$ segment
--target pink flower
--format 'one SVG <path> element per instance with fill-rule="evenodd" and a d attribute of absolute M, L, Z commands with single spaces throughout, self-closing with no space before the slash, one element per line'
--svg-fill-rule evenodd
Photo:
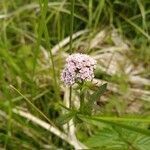
<path fill-rule="evenodd" d="M 96 61 L 91 57 L 89 55 L 77 53 L 78 54 L 73 54 L 69 56 L 68 57 L 66 60 L 66 64 L 64 70 L 63 70 L 61 75 L 61 79 L 64 83 L 65 84 L 70 86 L 74 84 L 75 82 L 90 81 L 94 78 L 94 70 L 96 66 Z"/>

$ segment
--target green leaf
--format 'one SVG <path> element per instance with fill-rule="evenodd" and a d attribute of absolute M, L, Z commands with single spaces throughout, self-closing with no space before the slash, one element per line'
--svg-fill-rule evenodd
<path fill-rule="evenodd" d="M 88 94 L 87 97 L 88 100 L 85 104 L 84 108 L 84 112 L 89 115 L 91 115 L 93 106 L 95 101 L 97 101 L 99 98 L 100 100 L 100 98 L 104 92 L 105 92 L 107 87 L 107 83 L 106 83 L 101 86 L 91 95 Z"/>
<path fill-rule="evenodd" d="M 90 147 L 95 147 L 103 149 L 109 149 L 113 150 L 111 149 L 118 150 L 127 150 L 127 145 L 118 137 L 118 133 L 117 133 L 113 130 L 108 128 L 104 128 L 104 129 L 100 131 L 95 135 L 94 135 L 87 140 L 86 144 Z"/>
<path fill-rule="evenodd" d="M 150 136 L 150 131 L 146 129 L 140 128 L 135 127 L 137 126 L 130 126 L 124 123 L 125 124 L 122 123 L 109 120 L 105 120 L 100 118 L 92 117 L 82 115 L 78 115 L 78 116 L 81 120 L 86 121 L 93 124 L 93 120 L 95 123 L 99 123 L 97 125 L 100 123 L 104 123 L 110 125 L 116 126 L 122 128 L 132 131 L 136 132 L 141 134 Z"/>
<path fill-rule="evenodd" d="M 102 130 L 98 131 L 98 133 L 89 138 L 86 143 L 89 147 L 96 147 L 101 149 L 110 150 L 127 150 L 131 148 L 132 149 L 145 150 L 149 150 L 150 144 L 150 137 L 148 136 L 142 135 L 135 132 L 128 131 L 125 129 L 121 129 L 113 126 L 108 128 L 103 128 Z M 136 125 L 135 123 L 134 125 Z"/>
<path fill-rule="evenodd" d="M 140 137 L 136 138 L 135 142 L 136 146 L 139 150 L 149 150 L 150 148 L 150 137 L 142 136 L 138 136 Z"/>
<path fill-rule="evenodd" d="M 71 111 L 71 109 L 60 103 L 58 104 L 63 108 L 68 111 Z"/>
<path fill-rule="evenodd" d="M 68 123 L 74 116 L 75 118 L 76 112 L 75 111 L 71 111 L 59 117 L 56 122 L 57 122 L 57 123 L 62 125 Z"/>
<path fill-rule="evenodd" d="M 148 118 L 143 118 L 136 116 L 128 117 L 130 116 L 126 117 L 114 117 L 100 116 L 93 116 L 93 118 L 98 119 L 102 119 L 107 121 L 111 121 L 124 122 L 137 122 L 141 123 L 139 122 L 144 123 L 150 123 L 150 118 L 146 117 Z"/>
<path fill-rule="evenodd" d="M 137 31 L 141 33 L 149 40 L 150 40 L 150 37 L 148 33 L 146 32 L 139 26 L 129 19 L 127 17 L 120 14 L 119 13 L 120 17 L 121 17 L 129 24 L 134 27 Z"/>
<path fill-rule="evenodd" d="M 106 83 L 102 85 L 97 89 L 98 90 L 94 92 L 90 97 L 90 99 L 95 101 L 96 100 L 103 94 L 105 93 L 103 92 L 105 92 L 107 87 L 107 83 Z"/>

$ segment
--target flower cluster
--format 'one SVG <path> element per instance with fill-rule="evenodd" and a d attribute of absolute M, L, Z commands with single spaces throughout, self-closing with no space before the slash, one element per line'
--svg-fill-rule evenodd
<path fill-rule="evenodd" d="M 84 54 L 82 54 L 76 53 L 78 54 L 73 54 L 69 56 L 66 60 L 66 64 L 64 70 L 63 70 L 61 75 L 61 79 L 64 83 L 65 84 L 70 86 L 74 84 L 75 82 L 90 81 L 94 78 L 94 70 L 96 65 L 96 61 L 88 55 Z"/>

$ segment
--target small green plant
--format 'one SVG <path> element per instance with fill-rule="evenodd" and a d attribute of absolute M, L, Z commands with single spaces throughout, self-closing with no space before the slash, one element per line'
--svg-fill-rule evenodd
<path fill-rule="evenodd" d="M 71 54 L 66 60 L 66 64 L 64 69 L 62 72 L 61 76 L 61 80 L 63 81 L 66 86 L 74 86 L 72 85 L 76 84 L 75 90 L 79 93 L 80 107 L 78 111 L 78 113 L 91 115 L 92 113 L 93 105 L 98 98 L 105 92 L 106 88 L 106 84 L 103 85 L 94 89 L 96 90 L 91 94 L 90 95 L 91 89 L 90 91 L 90 86 L 92 86 L 92 81 L 94 77 L 94 71 L 96 67 L 96 61 L 91 57 L 85 54 Z M 71 114 L 75 115 L 72 112 L 73 107 L 70 107 L 71 112 L 69 113 L 70 115 L 67 115 L 67 121 L 69 116 L 71 120 L 71 115 Z"/>
<path fill-rule="evenodd" d="M 118 150 L 150 150 L 150 92 L 149 75 L 150 52 L 149 48 L 150 42 L 150 0 L 63 0 L 28 0 L 24 1 L 18 0 L 4 0 L 0 2 L 0 94 L 0 149 L 13 150 L 24 149 L 22 150 L 41 149 L 66 149 L 70 150 L 75 149 Z M 62 80 L 60 82 L 60 72 L 64 69 L 61 76 Z M 64 66 L 64 62 L 67 57 L 66 65 Z M 97 60 L 97 65 L 93 60 Z M 87 65 L 83 65 L 84 60 Z"/>

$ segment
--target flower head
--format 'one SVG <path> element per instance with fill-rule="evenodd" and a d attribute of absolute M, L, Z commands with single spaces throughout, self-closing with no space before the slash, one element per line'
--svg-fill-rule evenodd
<path fill-rule="evenodd" d="M 94 78 L 94 70 L 96 65 L 96 61 L 91 57 L 89 55 L 77 53 L 75 54 L 73 54 L 69 56 L 68 57 L 66 60 L 66 64 L 64 70 L 63 70 L 61 75 L 61 79 L 65 84 L 70 86 L 74 84 L 75 82 L 90 81 Z"/>

